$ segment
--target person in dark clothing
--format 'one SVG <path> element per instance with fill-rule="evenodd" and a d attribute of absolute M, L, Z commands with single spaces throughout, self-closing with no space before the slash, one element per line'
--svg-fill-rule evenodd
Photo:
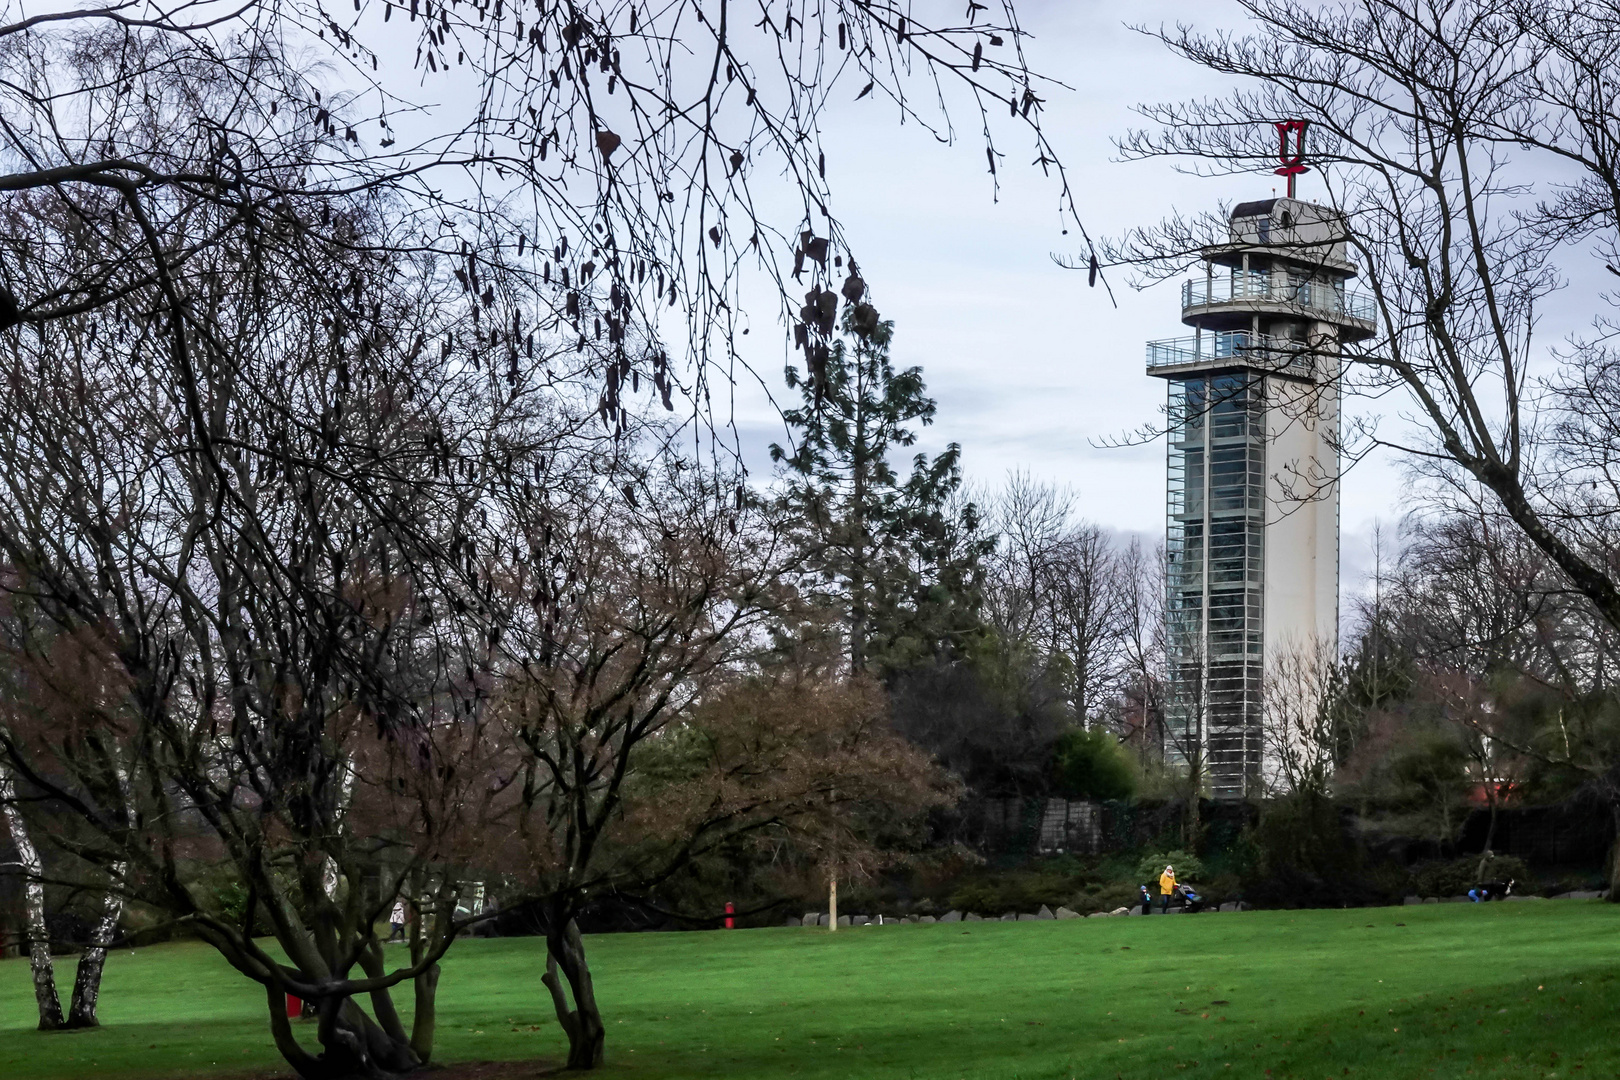
<path fill-rule="evenodd" d="M 1140 900 L 1142 907 L 1142 915 L 1148 915 L 1152 913 L 1152 906 L 1153 902 L 1152 897 L 1147 885 L 1142 885 L 1140 888 Z"/>
<path fill-rule="evenodd" d="M 1478 893 L 1478 902 L 1487 902 L 1491 900 L 1505 900 L 1510 894 L 1515 883 L 1514 879 L 1506 882 L 1489 882 L 1477 884 L 1470 892 L 1471 897 Z"/>

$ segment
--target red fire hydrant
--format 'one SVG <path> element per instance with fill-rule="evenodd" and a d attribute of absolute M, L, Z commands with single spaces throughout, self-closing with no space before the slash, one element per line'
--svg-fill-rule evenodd
<path fill-rule="evenodd" d="M 286 1014 L 288 1019 L 297 1019 L 301 1017 L 302 1011 L 302 1000 L 292 994 L 288 994 L 286 1001 Z"/>
<path fill-rule="evenodd" d="M 726 918 L 725 919 L 725 928 L 729 930 L 734 928 L 734 904 L 728 901 L 725 905 Z"/>

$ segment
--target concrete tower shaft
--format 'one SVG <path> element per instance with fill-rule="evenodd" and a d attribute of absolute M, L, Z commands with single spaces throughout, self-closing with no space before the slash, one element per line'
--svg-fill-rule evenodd
<path fill-rule="evenodd" d="M 1339 346 L 1377 333 L 1372 302 L 1346 286 L 1358 269 L 1348 261 L 1344 219 L 1327 208 L 1290 198 L 1238 204 L 1231 215 L 1228 242 L 1203 249 L 1204 273 L 1182 285 L 1182 320 L 1195 335 L 1147 344 L 1147 372 L 1168 382 L 1167 553 L 1168 751 L 1173 761 L 1200 774 L 1217 798 L 1241 798 L 1256 793 L 1266 767 L 1261 698 L 1267 659 L 1279 648 L 1337 644 L 1339 568 L 1338 405 Z"/>

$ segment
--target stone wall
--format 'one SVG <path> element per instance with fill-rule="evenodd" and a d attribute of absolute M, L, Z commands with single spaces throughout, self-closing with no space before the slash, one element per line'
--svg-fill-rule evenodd
<path fill-rule="evenodd" d="M 1036 837 L 1036 852 L 1042 854 L 1068 853 L 1097 854 L 1101 849 L 1101 807 L 1094 802 L 1049 797 L 1045 802 Z"/>

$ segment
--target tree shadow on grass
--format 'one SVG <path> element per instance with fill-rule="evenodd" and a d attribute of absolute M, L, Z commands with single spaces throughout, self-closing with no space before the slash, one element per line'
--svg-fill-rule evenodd
<path fill-rule="evenodd" d="M 560 1058 L 517 1061 L 483 1062 L 462 1062 L 430 1065 L 416 1075 L 425 1080 L 532 1080 L 563 1075 L 567 1072 L 565 1060 Z M 297 1080 L 296 1073 L 288 1069 L 246 1073 L 203 1074 L 195 1080 Z"/>
<path fill-rule="evenodd" d="M 1620 1008 L 1620 970 L 1602 967 L 1455 992 L 1449 990 L 1405 999 L 1393 1008 L 1352 1008 L 1326 1014 L 1282 1031 L 1256 1022 L 1179 1037 L 1173 1051 L 1158 1045 L 1156 1053 L 1108 1069 L 1103 1061 L 1046 1076 L 1105 1077 L 1127 1080 L 1174 1077 L 1202 1080 L 1238 1075 L 1274 1080 L 1401 1078 L 1476 1080 L 1495 1077 L 1612 1077 L 1620 1074 L 1620 1028 L 1613 1020 Z M 1482 982 L 1499 973 L 1481 970 Z"/>
<path fill-rule="evenodd" d="M 264 1023 L 240 1021 L 214 1021 L 194 1023 L 144 1024 L 114 1023 L 82 1032 L 41 1033 L 30 1028 L 0 1029 L 0 1078 L 7 1080 L 62 1080 L 63 1076 L 120 1080 L 297 1080 L 275 1049 Z M 524 1080 L 561 1073 L 563 1061 L 552 1056 L 504 1061 L 456 1061 L 434 1064 L 420 1075 L 436 1080 Z M 302 1039 L 314 1051 L 313 1023 L 297 1025 Z"/>

